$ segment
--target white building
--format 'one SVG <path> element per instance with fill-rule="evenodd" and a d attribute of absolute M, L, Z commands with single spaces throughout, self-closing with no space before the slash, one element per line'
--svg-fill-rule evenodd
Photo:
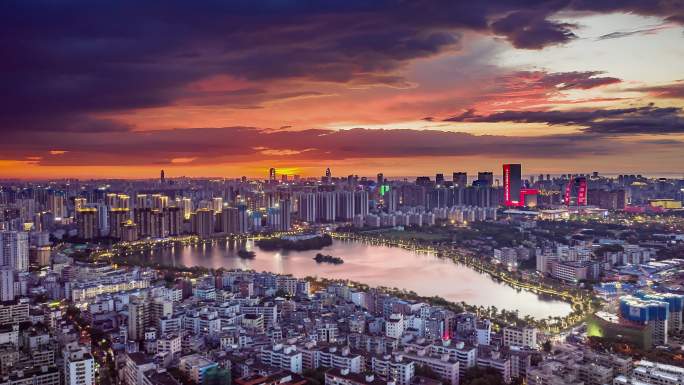
<path fill-rule="evenodd" d="M 277 344 L 272 347 L 263 347 L 260 352 L 259 356 L 262 363 L 284 369 L 295 373 L 302 374 L 302 353 L 297 351 L 296 346 L 285 346 L 281 344 Z"/>
<path fill-rule="evenodd" d="M 0 266 L 10 267 L 19 272 L 23 272 L 28 271 L 29 263 L 29 240 L 28 233 L 17 231 L 0 231 Z"/>
<path fill-rule="evenodd" d="M 195 384 L 202 384 L 204 380 L 204 376 L 207 371 L 218 366 L 218 364 L 204 357 L 197 354 L 193 354 L 187 356 L 181 357 L 179 364 L 179 369 L 191 379 Z"/>
<path fill-rule="evenodd" d="M 371 362 L 371 370 L 385 381 L 392 381 L 399 385 L 409 385 L 415 375 L 415 364 L 413 361 L 407 360 L 401 355 L 386 355 L 381 357 L 373 356 Z"/>
<path fill-rule="evenodd" d="M 63 350 L 64 366 L 64 385 L 95 385 L 95 375 L 94 360 L 92 356 L 87 350 L 86 348 L 79 345 L 75 342 L 74 342 L 67 345 Z"/>
<path fill-rule="evenodd" d="M 633 369 L 631 377 L 619 376 L 612 382 L 616 385 L 639 384 L 672 385 L 680 385 L 684 384 L 684 368 L 676 366 L 658 363 L 645 360 L 642 360 L 635 363 L 635 368 Z"/>
<path fill-rule="evenodd" d="M 537 329 L 535 328 L 523 327 L 525 328 L 507 327 L 503 329 L 503 342 L 504 346 L 512 346 L 527 347 L 531 348 L 536 349 L 538 345 L 537 342 Z"/>
<path fill-rule="evenodd" d="M 405 330 L 405 324 L 404 320 L 403 315 L 399 314 L 392 314 L 389 318 L 385 325 L 386 329 L 386 336 L 391 338 L 398 339 L 402 336 Z"/>

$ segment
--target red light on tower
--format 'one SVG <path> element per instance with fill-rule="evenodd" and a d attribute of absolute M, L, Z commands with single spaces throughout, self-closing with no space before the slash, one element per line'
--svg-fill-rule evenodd
<path fill-rule="evenodd" d="M 521 164 L 504 164 L 503 168 L 504 202 L 505 206 L 512 207 L 517 207 L 521 205 L 521 187 L 522 183 L 521 178 Z"/>
<path fill-rule="evenodd" d="M 568 206 L 574 205 L 579 206 L 587 206 L 587 179 L 584 177 L 577 177 L 570 179 L 566 187 L 565 196 L 565 204 Z"/>
<path fill-rule="evenodd" d="M 508 164 L 504 164 L 503 167 L 503 173 L 504 195 L 504 202 L 506 206 L 511 206 L 512 204 L 511 200 L 510 181 L 510 165 Z"/>

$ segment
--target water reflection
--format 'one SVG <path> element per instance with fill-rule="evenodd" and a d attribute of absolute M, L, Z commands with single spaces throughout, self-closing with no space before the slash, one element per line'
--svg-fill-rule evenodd
<path fill-rule="evenodd" d="M 354 241 L 335 240 L 332 246 L 327 247 L 320 251 L 275 251 L 262 251 L 249 240 L 231 240 L 196 246 L 180 246 L 146 252 L 145 256 L 170 265 L 201 266 L 213 268 L 248 269 L 293 275 L 298 277 L 315 276 L 338 279 L 349 279 L 370 285 L 403 288 L 425 296 L 437 295 L 453 301 L 488 307 L 495 306 L 499 309 L 518 310 L 521 315 L 530 315 L 536 318 L 545 318 L 549 316 L 565 316 L 571 309 L 569 304 L 561 301 L 544 299 L 530 292 L 518 290 L 493 280 L 489 276 L 448 260 L 442 260 L 429 253 L 421 253 L 394 247 L 370 245 Z M 312 259 L 318 252 L 344 258 L 343 265 L 319 264 Z M 241 259 L 236 252 L 242 248 L 255 251 L 255 259 Z"/>

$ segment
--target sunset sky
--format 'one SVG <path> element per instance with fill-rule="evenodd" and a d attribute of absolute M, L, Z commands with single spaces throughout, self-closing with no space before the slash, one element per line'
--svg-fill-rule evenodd
<path fill-rule="evenodd" d="M 500 173 L 501 162 L 521 162 L 524 174 L 583 172 L 669 174 L 682 177 L 684 168 L 684 0 L 464 1 L 457 0 L 283 1 L 31 1 L 4 1 L 0 6 L 0 178 L 155 178 L 163 168 L 168 176 L 265 177 L 270 166 L 284 173 L 318 177 L 329 166 L 337 176 L 350 174 L 401 176 L 430 175 L 439 172 L 490 170 Z"/>

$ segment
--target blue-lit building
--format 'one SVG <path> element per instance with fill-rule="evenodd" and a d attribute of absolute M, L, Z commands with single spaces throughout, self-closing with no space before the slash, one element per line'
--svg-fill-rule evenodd
<path fill-rule="evenodd" d="M 621 318 L 634 323 L 645 325 L 651 325 L 653 332 L 652 340 L 655 345 L 666 345 L 668 340 L 668 331 L 669 303 L 661 300 L 640 298 L 636 296 L 626 296 L 621 298 L 619 306 Z"/>
<path fill-rule="evenodd" d="M 635 294 L 639 298 L 646 300 L 650 300 L 666 302 L 668 303 L 668 326 L 669 330 L 678 331 L 682 330 L 682 314 L 684 307 L 684 295 L 669 293 L 652 292 L 650 293 L 642 291 Z"/>

